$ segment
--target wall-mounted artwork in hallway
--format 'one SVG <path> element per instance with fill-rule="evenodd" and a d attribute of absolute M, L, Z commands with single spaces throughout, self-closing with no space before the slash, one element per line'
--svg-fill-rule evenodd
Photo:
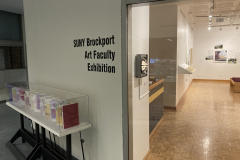
<path fill-rule="evenodd" d="M 223 49 L 223 44 L 217 44 L 219 45 L 215 45 L 214 48 L 215 49 Z"/>
<path fill-rule="evenodd" d="M 228 58 L 228 64 L 237 64 L 237 58 Z"/>
<path fill-rule="evenodd" d="M 213 50 L 209 50 L 207 56 L 206 55 L 205 60 L 213 60 L 213 59 L 214 55 L 213 57 L 214 53 L 213 55 L 214 51 Z"/>
<path fill-rule="evenodd" d="M 214 62 L 221 62 L 226 63 L 227 61 L 227 50 L 217 50 L 219 51 L 215 51 L 215 57 Z"/>

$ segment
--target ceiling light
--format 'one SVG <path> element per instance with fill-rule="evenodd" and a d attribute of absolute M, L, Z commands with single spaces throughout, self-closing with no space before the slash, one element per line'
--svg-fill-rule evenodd
<path fill-rule="evenodd" d="M 209 32 L 211 29 L 211 27 L 208 27 Z"/>
<path fill-rule="evenodd" d="M 219 30 L 221 31 L 222 30 L 221 26 Z"/>
<path fill-rule="evenodd" d="M 212 15 L 209 15 L 209 18 L 212 18 Z"/>
<path fill-rule="evenodd" d="M 171 39 L 166 39 L 169 41 L 174 41 Z"/>

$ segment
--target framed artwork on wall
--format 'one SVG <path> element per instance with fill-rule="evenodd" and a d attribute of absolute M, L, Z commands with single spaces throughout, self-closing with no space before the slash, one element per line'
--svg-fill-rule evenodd
<path fill-rule="evenodd" d="M 227 63 L 228 61 L 228 57 L 227 50 L 216 50 L 214 56 L 214 62 L 223 63 Z"/>
<path fill-rule="evenodd" d="M 214 50 L 209 50 L 207 56 L 206 55 L 205 60 L 214 60 Z"/>
<path fill-rule="evenodd" d="M 216 44 L 214 47 L 214 49 L 223 49 L 223 44 Z"/>
<path fill-rule="evenodd" d="M 237 58 L 228 58 L 228 64 L 237 64 Z"/>

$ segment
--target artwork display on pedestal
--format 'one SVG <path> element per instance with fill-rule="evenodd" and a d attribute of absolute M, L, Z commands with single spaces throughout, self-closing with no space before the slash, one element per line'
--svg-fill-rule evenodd
<path fill-rule="evenodd" d="M 227 56 L 228 58 L 227 50 L 217 50 L 215 51 L 214 62 L 223 63 L 227 63 Z"/>

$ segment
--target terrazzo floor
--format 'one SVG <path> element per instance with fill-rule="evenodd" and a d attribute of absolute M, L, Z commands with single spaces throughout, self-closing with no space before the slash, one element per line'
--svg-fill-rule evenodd
<path fill-rule="evenodd" d="M 149 160 L 240 160 L 240 93 L 234 93 L 228 82 L 220 81 L 200 81 L 194 80 L 179 105 L 180 106 L 178 111 L 171 111 L 169 110 L 165 111 L 163 118 L 150 140 L 150 145 L 151 155 Z"/>
<path fill-rule="evenodd" d="M 5 147 L 6 143 L 10 140 L 20 127 L 20 117 L 19 113 L 15 111 L 9 107 L 4 104 L 6 103 L 0 103 L 0 160 L 17 160 L 17 158 L 13 156 L 13 154 Z M 28 143 L 22 143 L 20 138 L 14 143 L 18 150 L 26 157 L 31 152 L 32 148 Z M 31 131 L 31 123 L 28 119 L 24 118 L 25 128 Z"/>

